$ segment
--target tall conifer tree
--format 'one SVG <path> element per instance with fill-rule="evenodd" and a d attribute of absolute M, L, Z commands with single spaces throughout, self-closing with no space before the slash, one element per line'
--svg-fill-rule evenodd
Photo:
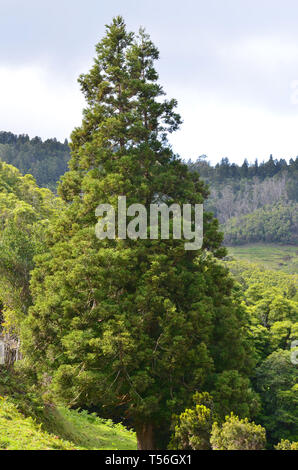
<path fill-rule="evenodd" d="M 177 130 L 181 122 L 180 116 L 175 112 L 176 100 L 165 100 L 153 62 L 159 58 L 159 52 L 142 29 L 137 36 L 127 31 L 123 19 L 117 16 L 107 28 L 105 36 L 96 47 L 96 56 L 92 70 L 78 79 L 87 102 L 81 126 L 72 133 L 70 170 L 63 177 L 59 190 L 60 195 L 69 203 L 68 208 L 52 224 L 48 239 L 48 253 L 39 258 L 32 280 L 34 302 L 23 339 L 26 351 L 41 372 L 52 372 L 52 388 L 61 398 L 75 406 L 101 406 L 124 414 L 136 430 L 139 449 L 153 449 L 162 445 L 160 429 L 168 431 L 172 413 L 181 412 L 190 403 L 195 390 L 211 389 L 217 375 L 228 368 L 243 371 L 247 365 L 244 334 L 245 322 L 243 312 L 231 296 L 232 283 L 226 271 L 215 259 L 224 254 L 217 222 L 209 213 L 204 214 L 204 240 L 202 250 L 184 251 L 184 240 L 119 240 L 98 240 L 95 235 L 95 209 L 101 203 L 109 203 L 116 207 L 118 196 L 126 196 L 128 205 L 138 202 L 148 208 L 152 203 L 164 201 L 168 204 L 203 203 L 209 192 L 196 173 L 190 173 L 187 167 L 173 152 L 167 140 L 167 134 Z"/>

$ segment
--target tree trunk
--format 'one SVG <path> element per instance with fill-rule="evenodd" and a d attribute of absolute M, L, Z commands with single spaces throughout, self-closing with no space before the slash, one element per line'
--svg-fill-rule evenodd
<path fill-rule="evenodd" d="M 144 423 L 136 428 L 137 442 L 137 446 L 138 450 L 153 450 L 155 449 L 154 442 L 154 438 L 153 425 L 149 423 Z"/>

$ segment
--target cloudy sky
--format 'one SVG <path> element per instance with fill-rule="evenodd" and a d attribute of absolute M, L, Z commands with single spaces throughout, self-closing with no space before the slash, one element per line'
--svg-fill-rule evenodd
<path fill-rule="evenodd" d="M 181 129 L 171 140 L 174 150 L 186 159 L 206 154 L 213 163 L 227 156 L 231 161 L 242 162 L 244 158 L 264 160 L 271 154 L 278 158 L 295 157 L 298 153 L 298 0 L 57 0 L 56 0 L 0 0 L 0 129 L 34 136 L 68 138 L 74 126 L 79 125 L 84 104 L 77 82 L 78 75 L 90 68 L 94 54 L 94 46 L 104 34 L 105 25 L 114 15 L 123 14 L 130 29 L 137 30 L 140 25 L 145 26 L 162 55 L 157 66 L 161 82 L 169 96 L 177 98 L 184 123 Z"/>

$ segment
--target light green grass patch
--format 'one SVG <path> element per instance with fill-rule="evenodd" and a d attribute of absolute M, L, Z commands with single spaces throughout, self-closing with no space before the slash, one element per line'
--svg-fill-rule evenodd
<path fill-rule="evenodd" d="M 15 405 L 9 402 L 6 398 L 0 397 L 0 450 L 73 450 L 74 446 L 72 443 L 65 441 L 57 436 L 49 434 L 41 429 L 41 426 L 36 423 L 31 417 L 26 418 L 20 413 Z"/>
<path fill-rule="evenodd" d="M 248 244 L 246 245 L 228 247 L 228 255 L 240 260 L 249 261 L 253 263 L 262 264 L 267 269 L 276 270 L 280 270 L 290 274 L 298 274 L 298 247 L 289 245 L 285 246 L 274 244 Z"/>
<path fill-rule="evenodd" d="M 85 411 L 70 410 L 66 408 L 59 408 L 55 414 L 56 424 L 59 420 L 63 425 L 66 433 L 65 436 L 69 436 L 70 440 L 83 448 L 97 450 L 95 449 L 106 450 L 136 450 L 137 446 L 135 433 L 127 429 L 121 424 L 116 424 L 109 420 L 100 419 L 95 413 L 90 414 Z"/>
<path fill-rule="evenodd" d="M 26 417 L 20 412 L 15 404 L 11 402 L 8 398 L 0 397 L 0 450 L 135 450 L 137 446 L 136 441 L 135 433 L 127 429 L 122 424 L 115 424 L 110 420 L 104 420 L 99 418 L 94 414 L 89 414 L 84 411 L 81 412 L 64 408 L 54 409 L 50 409 L 46 412 L 47 416 L 44 423 L 39 423 L 31 417 Z"/>

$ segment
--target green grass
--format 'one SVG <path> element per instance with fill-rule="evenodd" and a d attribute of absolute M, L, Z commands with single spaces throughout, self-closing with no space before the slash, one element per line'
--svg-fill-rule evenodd
<path fill-rule="evenodd" d="M 16 406 L 5 398 L 1 397 L 0 400 L 0 450 L 69 450 L 74 449 L 74 445 L 69 442 L 65 441 L 54 435 L 51 435 L 41 429 L 41 425 L 38 425 L 31 417 L 25 418 L 18 410 Z"/>
<path fill-rule="evenodd" d="M 228 247 L 228 255 L 240 260 L 244 260 L 263 265 L 267 269 L 276 270 L 280 270 L 290 274 L 298 274 L 298 246 L 283 246 L 275 244 L 248 244 L 246 245 Z"/>
<path fill-rule="evenodd" d="M 95 415 L 64 408 L 54 409 L 49 408 L 45 414 L 45 424 L 39 423 L 31 417 L 25 417 L 19 410 L 16 405 L 7 398 L 0 397 L 0 450 L 84 450 L 136 450 L 136 441 L 135 434 L 120 424 L 115 424 L 108 420 L 102 420 Z"/>
<path fill-rule="evenodd" d="M 52 424 L 48 429 L 53 429 L 63 438 L 72 442 L 77 446 L 81 448 L 93 450 L 136 450 L 137 446 L 135 433 L 127 429 L 121 424 L 116 424 L 109 420 L 99 418 L 95 413 L 91 414 L 85 411 L 71 410 L 61 407 L 53 411 L 50 411 L 50 420 Z"/>

